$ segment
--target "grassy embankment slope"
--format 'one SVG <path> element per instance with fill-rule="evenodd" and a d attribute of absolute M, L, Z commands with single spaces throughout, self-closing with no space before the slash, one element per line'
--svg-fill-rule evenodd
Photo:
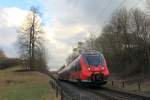
<path fill-rule="evenodd" d="M 47 82 L 49 81 L 48 76 L 42 74 L 38 72 L 14 72 L 18 69 L 21 69 L 18 67 L 13 67 L 15 68 L 11 68 L 4 70 L 0 70 L 0 100 L 54 100 L 54 95 L 53 91 L 50 87 L 49 83 Z"/>
<path fill-rule="evenodd" d="M 141 82 L 140 87 L 141 90 L 139 92 L 139 85 L 138 81 L 140 76 L 129 77 L 123 78 L 117 76 L 112 74 L 110 77 L 110 80 L 112 80 L 113 80 L 113 84 L 114 84 L 112 87 L 112 82 L 110 81 L 108 83 L 109 84 L 105 85 L 111 88 L 119 90 L 128 92 L 135 93 L 143 95 L 150 97 L 150 79 L 143 79 L 145 80 Z M 124 89 L 123 86 L 123 80 L 124 82 Z"/>

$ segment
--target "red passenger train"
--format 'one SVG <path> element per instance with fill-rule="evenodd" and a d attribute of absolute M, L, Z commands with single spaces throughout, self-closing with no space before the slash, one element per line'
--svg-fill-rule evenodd
<path fill-rule="evenodd" d="M 106 62 L 103 55 L 101 53 L 94 51 L 96 52 L 86 52 L 81 54 L 72 62 L 67 66 L 58 72 L 59 78 L 61 80 L 65 80 L 75 82 L 92 83 L 104 84 L 107 83 L 107 79 L 109 75 L 109 70 L 108 70 Z"/>

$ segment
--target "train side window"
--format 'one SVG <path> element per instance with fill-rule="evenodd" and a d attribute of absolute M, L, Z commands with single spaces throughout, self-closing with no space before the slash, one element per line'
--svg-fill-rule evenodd
<path fill-rule="evenodd" d="M 77 69 L 76 66 L 76 62 L 75 60 L 74 66 L 74 70 L 76 73 Z"/>
<path fill-rule="evenodd" d="M 81 70 L 80 61 L 80 57 L 77 58 L 77 59 L 72 62 L 70 66 L 71 66 L 71 71 L 76 72 L 80 71 Z"/>
<path fill-rule="evenodd" d="M 74 67 L 72 65 L 71 71 L 74 71 Z"/>
<path fill-rule="evenodd" d="M 72 71 L 74 71 L 74 62 L 73 60 L 71 67 L 72 67 Z"/>
<path fill-rule="evenodd" d="M 74 72 L 76 72 L 76 67 L 74 67 Z"/>
<path fill-rule="evenodd" d="M 79 61 L 78 63 L 78 71 L 82 70 L 81 69 L 81 66 Z"/>
<path fill-rule="evenodd" d="M 80 65 L 78 60 L 77 65 L 77 71 L 80 71 Z"/>
<path fill-rule="evenodd" d="M 78 59 L 76 62 L 76 71 L 80 71 L 81 69 L 80 68 L 80 64 Z"/>
<path fill-rule="evenodd" d="M 77 71 L 76 60 L 74 66 L 74 71 L 76 72 Z"/>
<path fill-rule="evenodd" d="M 71 71 L 75 72 L 74 71 L 74 67 L 72 65 Z"/>

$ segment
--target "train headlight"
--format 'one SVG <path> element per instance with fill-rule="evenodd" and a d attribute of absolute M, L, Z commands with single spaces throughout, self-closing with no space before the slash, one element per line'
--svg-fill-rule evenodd
<path fill-rule="evenodd" d="M 104 67 L 101 67 L 101 70 L 104 70 Z"/>
<path fill-rule="evenodd" d="M 90 72 L 90 67 L 88 69 Z"/>

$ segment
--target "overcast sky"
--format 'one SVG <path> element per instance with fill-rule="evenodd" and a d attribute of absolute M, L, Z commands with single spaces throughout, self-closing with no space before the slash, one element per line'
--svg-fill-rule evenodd
<path fill-rule="evenodd" d="M 44 26 L 45 32 L 46 30 L 45 39 L 47 40 L 46 47 L 51 55 L 48 60 L 49 66 L 54 66 L 50 68 L 52 69 L 56 69 L 58 68 L 65 63 L 65 60 L 68 55 L 72 52 L 72 49 L 78 41 L 84 41 L 89 35 L 91 33 L 95 34 L 97 36 L 99 35 L 102 28 L 104 24 L 108 22 L 111 14 L 113 11 L 122 7 L 126 7 L 129 9 L 137 7 L 144 9 L 146 4 L 144 0 L 0 0 L 0 33 L 0 48 L 1 48 L 6 52 L 7 56 L 12 57 L 16 57 L 18 56 L 17 51 L 15 44 L 17 35 L 18 33 L 16 32 L 23 21 L 27 13 L 27 11 L 32 5 L 37 6 L 39 7 L 42 14 L 41 19 L 43 20 Z"/>

